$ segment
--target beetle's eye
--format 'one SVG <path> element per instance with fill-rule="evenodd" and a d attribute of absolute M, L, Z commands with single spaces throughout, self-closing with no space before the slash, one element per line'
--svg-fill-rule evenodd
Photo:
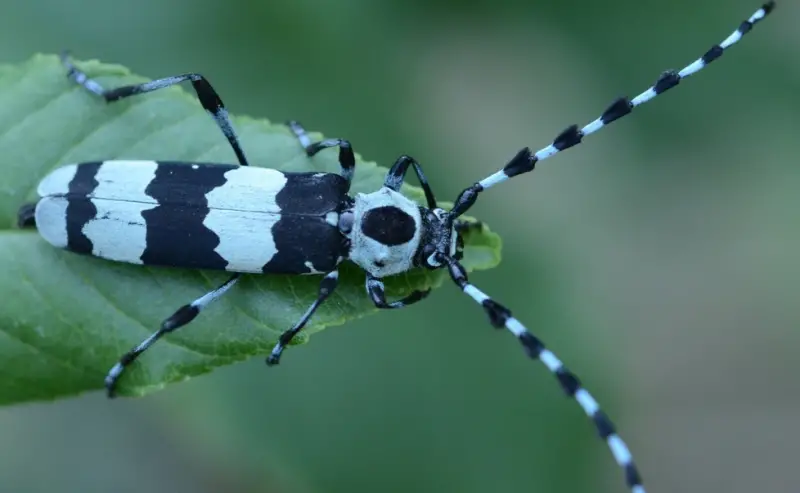
<path fill-rule="evenodd" d="M 436 253 L 436 247 L 431 244 L 426 244 L 422 250 L 422 257 L 423 265 L 430 268 L 438 267 L 438 264 L 431 264 L 430 262 L 431 256 Z"/>

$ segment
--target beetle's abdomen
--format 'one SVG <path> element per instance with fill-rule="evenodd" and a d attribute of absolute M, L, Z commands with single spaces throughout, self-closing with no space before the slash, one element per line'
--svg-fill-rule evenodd
<path fill-rule="evenodd" d="M 65 166 L 55 170 L 43 179 L 38 189 L 41 198 L 36 207 L 35 218 L 40 234 L 53 245 L 76 252 L 128 263 L 249 272 L 309 273 L 330 270 L 344 254 L 343 238 L 330 218 L 337 214 L 346 198 L 346 182 L 339 175 L 318 173 L 284 173 L 276 170 L 225 165 L 146 161 L 107 161 Z M 293 241 L 305 241 L 300 246 Z"/>

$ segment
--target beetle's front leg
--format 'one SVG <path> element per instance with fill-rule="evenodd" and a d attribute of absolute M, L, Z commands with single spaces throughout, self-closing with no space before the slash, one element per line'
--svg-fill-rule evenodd
<path fill-rule="evenodd" d="M 366 288 L 369 295 L 376 307 L 383 309 L 391 309 L 402 308 L 418 302 L 427 297 L 431 290 L 429 289 L 422 291 L 414 291 L 407 296 L 399 300 L 391 302 L 387 302 L 385 294 L 385 287 L 382 280 L 367 274 L 366 284 Z"/>

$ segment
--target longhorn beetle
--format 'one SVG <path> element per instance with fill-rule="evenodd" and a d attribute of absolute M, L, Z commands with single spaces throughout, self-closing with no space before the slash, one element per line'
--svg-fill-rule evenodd
<path fill-rule="evenodd" d="M 224 164 L 113 160 L 66 165 L 49 173 L 38 185 L 39 202 L 20 207 L 19 226 L 36 226 L 42 237 L 56 247 L 116 261 L 138 264 L 225 270 L 234 273 L 224 284 L 179 309 L 166 319 L 156 332 L 121 357 L 104 381 L 110 398 L 124 369 L 161 337 L 192 321 L 200 312 L 234 286 L 243 273 L 323 274 L 317 298 L 296 324 L 281 335 L 266 364 L 277 365 L 283 350 L 337 286 L 339 264 L 347 258 L 366 271 L 366 291 L 377 308 L 396 309 L 424 300 L 430 290 L 413 292 L 401 300 L 387 301 L 382 278 L 418 267 L 429 269 L 445 268 L 462 291 L 483 307 L 494 327 L 505 328 L 517 337 L 528 357 L 540 360 L 589 417 L 625 474 L 626 485 L 635 493 L 646 492 L 628 448 L 615 431 L 614 426 L 576 376 L 505 308 L 468 281 L 466 271 L 459 262 L 463 250 L 462 233 L 475 224 L 459 219 L 475 202 L 480 193 L 513 177 L 533 170 L 536 163 L 580 143 L 583 138 L 628 114 L 717 59 L 775 7 L 771 0 L 746 20 L 731 35 L 678 72 L 666 70 L 653 85 L 633 99 L 618 98 L 599 117 L 581 129 L 576 124 L 562 131 L 549 145 L 535 152 L 525 146 L 500 170 L 462 190 L 451 211 L 440 208 L 417 160 L 403 155 L 389 169 L 382 188 L 370 194 L 348 195 L 356 164 L 351 143 L 341 138 L 313 142 L 298 122 L 287 124 L 309 157 L 330 147 L 338 147 L 341 173 L 292 173 L 250 166 L 221 99 L 203 75 L 192 73 L 106 90 L 73 65 L 65 54 L 61 57 L 71 79 L 109 103 L 190 80 L 202 106 L 211 114 L 237 156 L 238 165 Z M 427 206 L 421 206 L 398 193 L 409 168 L 413 169 L 425 193 Z"/>

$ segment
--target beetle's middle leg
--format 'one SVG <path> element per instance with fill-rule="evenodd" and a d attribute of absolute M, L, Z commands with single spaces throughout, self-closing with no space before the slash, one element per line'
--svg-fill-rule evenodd
<path fill-rule="evenodd" d="M 347 180 L 348 184 L 348 191 L 353 178 L 355 165 L 355 159 L 353 150 L 349 141 L 344 139 L 329 139 L 317 142 L 312 142 L 305 129 L 301 124 L 295 121 L 290 121 L 287 124 L 302 146 L 308 156 L 311 157 L 324 149 L 331 147 L 339 146 L 339 162 L 341 169 L 341 176 Z"/>

